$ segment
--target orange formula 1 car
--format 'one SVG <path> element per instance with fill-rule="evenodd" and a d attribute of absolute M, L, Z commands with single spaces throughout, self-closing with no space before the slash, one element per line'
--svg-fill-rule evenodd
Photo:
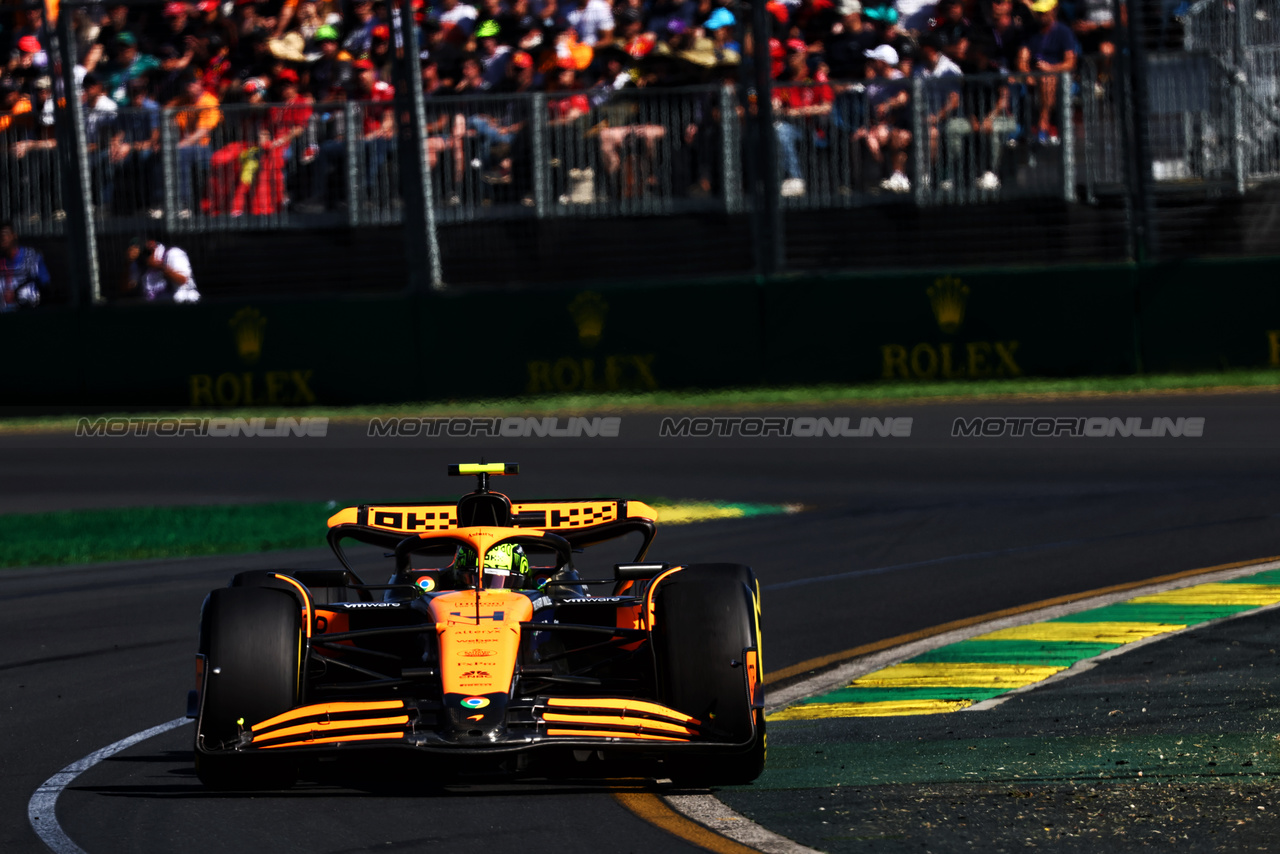
<path fill-rule="evenodd" d="M 446 767 L 516 772 L 614 758 L 652 764 L 653 775 L 698 784 L 739 784 L 758 777 L 765 759 L 759 585 L 750 567 L 734 564 L 671 565 L 644 561 L 656 531 L 654 510 L 641 502 L 611 499 L 515 501 L 489 489 L 490 476 L 516 474 L 516 464 L 451 465 L 450 474 L 477 475 L 478 487 L 452 504 L 365 505 L 344 509 L 329 519 L 328 541 L 343 568 L 244 572 L 207 596 L 202 609 L 195 690 L 189 696 L 188 715 L 197 719 L 195 753 L 199 778 L 213 788 L 249 788 L 290 782 L 307 754 L 351 755 L 372 749 L 416 751 Z M 640 542 L 634 560 L 584 578 L 574 566 L 575 552 L 629 538 Z M 353 566 L 352 541 L 395 560 L 389 583 L 365 584 Z M 611 595 L 588 595 L 588 586 L 608 583 Z"/>

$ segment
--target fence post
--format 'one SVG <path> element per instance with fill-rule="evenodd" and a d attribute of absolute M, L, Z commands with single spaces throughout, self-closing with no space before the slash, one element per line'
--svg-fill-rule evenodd
<path fill-rule="evenodd" d="M 1071 105 L 1072 97 L 1072 73 L 1063 71 L 1059 74 L 1058 87 L 1058 123 L 1061 145 L 1063 182 L 1063 200 L 1069 202 L 1076 202 L 1075 135 L 1072 123 L 1073 114 Z"/>
<path fill-rule="evenodd" d="M 1233 41 L 1233 51 L 1234 57 L 1231 78 L 1228 82 L 1230 90 L 1231 130 L 1232 135 L 1231 162 L 1237 195 L 1243 196 L 1246 189 L 1247 168 L 1245 147 L 1244 88 L 1247 81 L 1246 63 L 1246 18 L 1241 0 L 1237 0 L 1230 14 L 1234 14 Z"/>
<path fill-rule="evenodd" d="M 722 187 L 726 215 L 740 214 L 743 209 L 740 153 L 740 131 L 736 108 L 737 99 L 731 86 L 725 85 L 720 88 L 719 102 L 722 142 Z"/>
<path fill-rule="evenodd" d="M 176 232 L 178 225 L 177 206 L 178 202 L 177 181 L 177 143 L 174 108 L 164 107 L 161 111 L 160 153 L 164 204 L 163 213 L 164 226 L 167 233 Z"/>
<path fill-rule="evenodd" d="M 431 172 L 426 165 L 426 118 L 420 71 L 419 51 L 411 1 L 402 0 L 397 4 L 391 4 L 392 23 L 395 30 L 393 60 L 395 87 L 397 150 L 406 259 L 410 284 L 415 290 L 440 289 L 444 286 L 435 217 Z"/>
<path fill-rule="evenodd" d="M 754 84 L 756 99 L 754 146 L 754 160 L 752 174 L 753 209 L 756 215 L 754 236 L 757 246 L 757 273 L 767 279 L 785 267 L 785 236 L 780 207 L 778 147 L 774 125 L 775 120 L 772 102 L 773 87 L 768 35 L 772 30 L 773 19 L 763 2 L 752 3 L 753 58 L 751 80 Z"/>
<path fill-rule="evenodd" d="M 1142 35 L 1135 24 L 1137 11 L 1125 8 L 1128 0 L 1113 0 L 1114 19 L 1121 23 L 1117 41 L 1126 48 L 1118 58 L 1122 59 L 1120 79 L 1121 102 L 1119 112 L 1125 158 L 1126 204 L 1129 215 L 1131 254 L 1135 262 L 1144 264 L 1157 254 L 1156 237 L 1151 187 L 1151 162 L 1148 129 L 1149 115 L 1145 48 Z"/>
<path fill-rule="evenodd" d="M 912 186 L 914 201 L 917 206 L 926 206 L 929 202 L 929 192 L 931 183 L 930 168 L 930 160 L 927 155 L 929 147 L 928 129 L 926 119 L 927 106 L 925 95 L 925 79 L 920 76 L 914 76 L 911 81 L 912 93 L 911 103 L 912 125 L 912 168 L 916 179 Z"/>
<path fill-rule="evenodd" d="M 346 151 L 345 185 L 347 198 L 348 227 L 355 228 L 360 224 L 360 209 L 362 202 L 361 189 L 359 179 L 362 150 L 361 144 L 362 126 L 358 121 L 355 105 L 347 100 L 343 103 L 344 129 L 344 140 Z"/>
<path fill-rule="evenodd" d="M 72 25 L 72 10 L 66 8 L 59 17 L 57 28 L 57 54 L 64 105 L 59 108 L 55 101 L 55 111 L 60 114 L 55 122 L 57 157 L 63 178 L 61 192 L 73 275 L 79 280 L 71 289 L 72 305 L 76 304 L 82 292 L 87 291 L 91 302 L 101 302 L 101 293 L 96 239 L 92 209 L 92 186 L 90 180 L 83 110 L 74 74 L 76 55 L 76 35 Z"/>
<path fill-rule="evenodd" d="M 550 158 L 549 154 L 546 95 L 542 92 L 537 92 L 532 95 L 532 114 L 530 121 L 532 140 L 532 158 L 534 202 L 535 218 L 545 220 L 551 213 Z"/>

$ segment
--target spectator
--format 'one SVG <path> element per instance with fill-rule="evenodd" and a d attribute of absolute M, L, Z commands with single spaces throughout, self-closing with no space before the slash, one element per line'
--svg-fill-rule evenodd
<path fill-rule="evenodd" d="M 371 50 L 374 37 L 374 29 L 379 24 L 374 12 L 372 0 L 356 0 L 353 6 L 354 21 L 348 34 L 342 45 L 343 49 L 353 56 L 358 57 L 367 55 Z"/>
<path fill-rule="evenodd" d="M 287 135 L 273 136 L 269 115 L 257 109 L 237 111 L 234 115 L 241 121 L 233 140 L 213 153 L 210 163 L 207 198 L 208 212 L 212 215 L 228 213 L 234 218 L 248 213 L 258 217 L 277 214 L 284 201 L 284 150 L 291 140 Z M 250 78 L 242 87 L 246 103 L 251 106 L 261 106 L 265 101 L 267 86 L 260 78 Z"/>
<path fill-rule="evenodd" d="M 863 21 L 860 3 L 850 2 L 840 8 L 846 13 L 833 25 L 825 43 L 826 49 L 825 53 L 832 78 L 836 80 L 860 80 L 865 76 L 866 52 L 877 46 L 880 40 L 873 24 Z"/>
<path fill-rule="evenodd" d="M 1036 81 L 1038 118 L 1035 130 L 1039 143 L 1058 144 L 1059 132 L 1053 121 L 1058 104 L 1058 73 L 1075 71 L 1080 49 L 1071 30 L 1057 20 L 1057 0 L 1036 0 L 1031 7 L 1036 16 L 1039 30 L 1028 38 L 1019 55 L 1019 70 L 1025 73 L 1036 72 L 1041 75 Z"/>
<path fill-rule="evenodd" d="M 785 82 L 789 84 L 774 89 L 774 105 L 777 116 L 774 127 L 785 177 L 780 184 L 780 194 L 785 197 L 802 196 L 806 190 L 799 153 L 799 145 L 816 118 L 829 115 L 834 97 L 831 87 L 824 82 L 816 84 L 809 70 L 805 43 L 797 38 L 787 42 Z"/>
<path fill-rule="evenodd" d="M 505 75 L 512 50 L 510 46 L 501 42 L 501 29 L 496 20 L 488 19 L 480 23 L 475 32 L 478 49 L 478 56 L 482 65 L 482 74 L 487 88 L 492 88 L 500 82 Z"/>
<path fill-rule="evenodd" d="M 1005 74 L 994 78 L 994 82 L 983 82 L 970 100 L 969 121 L 971 134 L 986 137 L 988 154 L 985 170 L 976 183 L 979 189 L 988 192 L 999 190 L 1001 186 L 1000 174 L 1002 157 L 1008 143 L 1018 131 L 1018 122 L 1013 109 L 1009 79 Z M 994 61 L 987 59 L 980 48 L 974 48 L 974 58 L 980 71 L 997 71 Z M 957 150 L 951 156 L 958 158 L 963 141 L 952 138 L 947 144 L 955 144 Z"/>
<path fill-rule="evenodd" d="M 364 101 L 362 133 L 366 170 L 366 191 L 372 193 L 380 184 L 379 178 L 392 152 L 395 136 L 395 121 L 394 110 L 390 105 L 394 98 L 394 88 L 389 84 L 378 79 L 372 61 L 363 58 L 353 64 L 358 76 L 353 99 Z"/>
<path fill-rule="evenodd" d="M 321 27 L 325 26 L 325 22 L 321 16 L 316 0 L 303 0 L 297 4 L 293 29 L 302 36 L 309 61 L 313 61 L 317 57 L 318 47 L 315 42 L 315 37 Z"/>
<path fill-rule="evenodd" d="M 82 85 L 81 96 L 84 113 L 85 137 L 87 152 L 99 193 L 98 202 L 103 208 L 111 208 L 113 203 L 114 172 L 111 162 L 111 140 L 118 108 L 115 102 L 105 95 L 101 81 L 94 73 L 85 75 Z"/>
<path fill-rule="evenodd" d="M 128 85 L 131 80 L 142 77 L 160 68 L 160 62 L 151 56 L 139 53 L 137 46 L 137 38 L 133 33 L 126 30 L 116 36 L 117 53 L 115 59 L 108 64 L 103 79 L 106 91 L 121 107 L 128 103 Z"/>
<path fill-rule="evenodd" d="M 565 20 L 568 25 L 577 35 L 577 40 L 584 45 L 592 46 L 608 44 L 612 41 L 615 24 L 612 11 L 606 0 L 576 0 L 575 6 L 565 13 Z"/>
<path fill-rule="evenodd" d="M 479 94 L 487 91 L 490 87 L 488 81 L 484 79 L 482 61 L 472 54 L 463 59 L 461 66 L 461 78 L 455 85 L 453 94 Z"/>
<path fill-rule="evenodd" d="M 12 79 L 6 76 L 0 76 L 0 134 L 9 131 L 15 131 L 29 123 L 32 108 L 31 99 L 22 93 Z"/>
<path fill-rule="evenodd" d="M 375 65 L 375 69 L 381 79 L 388 79 L 393 75 L 392 60 L 392 55 L 390 47 L 390 28 L 385 24 L 379 24 L 373 28 L 373 36 L 368 57 Z"/>
<path fill-rule="evenodd" d="M 39 305 L 43 294 L 50 286 L 50 277 L 41 253 L 34 249 L 20 245 L 12 221 L 0 222 L 0 313 L 12 311 L 22 308 L 33 308 Z"/>
<path fill-rule="evenodd" d="M 320 58 L 311 68 L 311 93 L 316 101 L 325 101 L 332 100 L 336 92 L 347 89 L 351 80 L 351 72 L 348 62 L 339 57 L 338 32 L 334 27 L 326 24 L 316 31 L 316 40 L 320 50 Z"/>
<path fill-rule="evenodd" d="M 193 76 L 187 79 L 182 86 L 180 96 L 168 105 L 177 110 L 173 118 L 177 128 L 178 182 L 179 217 L 190 217 L 197 187 L 202 184 L 203 175 L 207 172 L 211 158 L 210 136 L 222 119 L 218 98 L 204 90 L 199 79 Z"/>
<path fill-rule="evenodd" d="M 969 20 L 965 15 L 961 0 L 941 0 L 938 5 L 936 18 L 932 19 L 927 36 L 931 37 L 946 57 L 957 66 L 965 66 L 973 28 Z"/>
<path fill-rule="evenodd" d="M 45 181 L 51 180 L 56 170 L 55 156 L 56 140 L 54 129 L 54 101 L 51 88 L 51 80 L 47 76 L 35 79 L 33 95 L 29 98 L 19 98 L 13 111 L 17 120 L 12 124 L 15 131 L 10 152 L 13 157 L 19 160 L 27 160 L 24 171 L 29 182 L 33 177 Z"/>
<path fill-rule="evenodd" d="M 226 92 L 232 80 L 234 71 L 231 63 L 230 48 L 221 35 L 214 33 L 205 41 L 209 58 L 200 74 L 202 88 L 220 97 Z"/>
<path fill-rule="evenodd" d="M 975 30 L 974 43 L 997 72 L 1007 74 L 1019 67 L 1019 58 L 1027 37 L 1027 30 L 1016 13 L 1014 0 L 992 0 L 989 15 L 989 22 Z"/>
<path fill-rule="evenodd" d="M 906 77 L 899 68 L 899 58 L 896 51 L 888 45 L 880 45 L 865 54 L 868 60 L 866 93 L 870 116 L 870 126 L 854 131 L 854 139 L 862 141 L 881 174 L 888 168 L 892 173 L 880 183 L 881 188 L 896 193 L 910 192 L 911 185 L 906 173 L 909 147 L 912 141 L 909 110 L 910 100 Z"/>
<path fill-rule="evenodd" d="M 457 27 L 462 34 L 469 36 L 473 31 L 478 15 L 478 11 L 475 7 L 460 0 L 442 0 L 439 21 L 442 26 L 449 25 Z"/>
<path fill-rule="evenodd" d="M 947 191 L 954 189 L 955 173 L 959 158 L 958 154 L 970 129 L 969 121 L 961 113 L 961 71 L 958 65 L 944 53 L 944 39 L 934 31 L 921 40 L 922 63 L 916 74 L 925 79 L 924 95 L 926 103 L 925 123 L 928 133 L 930 163 L 936 166 L 939 162 L 939 136 L 946 136 L 948 153 L 957 152 L 957 157 L 948 156 L 946 162 L 941 164 L 943 177 L 940 188 Z"/>
<path fill-rule="evenodd" d="M 121 296 L 127 298 L 137 298 L 149 301 L 170 301 L 178 303 L 196 303 L 201 299 L 195 283 L 189 258 L 183 250 L 173 246 L 167 247 L 153 239 L 146 239 L 139 237 L 132 241 L 127 252 L 128 267 L 121 285 Z"/>
<path fill-rule="evenodd" d="M 191 23 L 187 4 L 180 2 L 169 2 L 162 8 L 166 27 L 164 33 L 154 41 L 154 49 L 157 55 L 175 57 L 170 68 L 166 69 L 172 72 L 185 72 L 196 57 L 199 45 L 195 28 Z M 199 65 L 208 57 L 201 55 Z"/>
<path fill-rule="evenodd" d="M 109 155 L 114 185 L 124 191 L 114 195 L 115 210 L 127 215 L 140 208 L 148 208 L 153 219 L 163 216 L 160 204 L 159 158 L 154 156 L 160 151 L 160 106 L 148 96 L 148 84 L 144 77 L 129 82 L 129 109 L 118 113 L 113 128 Z"/>
<path fill-rule="evenodd" d="M 118 49 L 120 35 L 127 32 L 133 35 L 128 20 L 129 6 L 122 4 L 116 4 L 107 7 L 106 13 L 101 20 L 96 42 L 107 52 L 110 53 Z M 136 34 L 134 41 L 136 45 Z"/>
<path fill-rule="evenodd" d="M 1098 77 L 1100 82 L 1104 84 L 1110 78 L 1115 48 L 1115 24 L 1112 0 L 1080 0 L 1079 6 L 1083 10 L 1071 21 L 1071 28 L 1083 53 L 1087 55 L 1099 56 Z"/>
<path fill-rule="evenodd" d="M 36 74 L 41 73 L 48 68 L 48 55 L 37 35 L 25 35 L 16 40 L 20 54 L 21 67 L 32 69 Z"/>

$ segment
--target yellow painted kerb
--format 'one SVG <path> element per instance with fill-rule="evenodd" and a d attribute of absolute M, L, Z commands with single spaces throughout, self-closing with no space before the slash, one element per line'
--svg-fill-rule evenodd
<path fill-rule="evenodd" d="M 896 688 L 957 687 L 1013 688 L 1040 681 L 1067 668 L 1058 666 L 1009 664 L 935 662 L 905 662 L 864 676 L 851 683 L 850 687 Z"/>
<path fill-rule="evenodd" d="M 881 717 L 934 714 L 958 711 L 973 705 L 973 700 L 912 699 L 914 700 L 837 703 L 818 703 L 797 705 L 767 716 L 767 721 L 823 719 L 855 717 Z"/>
<path fill-rule="evenodd" d="M 1125 644 L 1155 635 L 1181 630 L 1185 625 L 1155 623 L 1117 622 L 1076 623 L 1072 622 L 1046 622 L 1004 629 L 974 637 L 974 641 L 1001 640 L 1015 641 L 1082 642 Z"/>

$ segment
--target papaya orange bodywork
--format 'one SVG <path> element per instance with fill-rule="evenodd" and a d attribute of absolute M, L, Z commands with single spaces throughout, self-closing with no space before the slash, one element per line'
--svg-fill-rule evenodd
<path fill-rule="evenodd" d="M 748 681 L 750 688 L 750 695 L 752 704 L 755 705 L 760 683 L 760 675 L 758 663 L 758 653 L 754 650 L 748 650 L 745 655 Z"/>
<path fill-rule="evenodd" d="M 348 613 L 343 611 L 333 611 L 322 608 L 315 608 L 313 622 L 318 640 L 323 640 L 325 634 L 346 632 L 350 630 L 350 617 Z M 312 651 L 321 655 L 334 655 L 334 651 L 316 648 Z M 355 645 L 350 641 L 338 641 L 334 643 L 349 645 Z"/>
<path fill-rule="evenodd" d="M 252 725 L 250 729 L 255 732 L 292 721 L 308 717 L 356 712 L 365 712 L 382 710 L 405 709 L 405 703 L 400 700 L 389 700 L 385 701 L 355 702 L 335 702 L 310 705 L 297 708 Z"/>
<path fill-rule="evenodd" d="M 374 733 L 352 734 L 322 738 L 306 739 L 278 744 L 263 745 L 258 749 L 273 749 L 286 747 L 305 746 L 354 741 L 379 740 L 400 740 L 404 738 L 404 731 L 391 733 Z"/>
<path fill-rule="evenodd" d="M 656 622 L 654 594 L 660 582 L 669 576 L 682 570 L 683 566 L 677 566 L 669 569 L 656 577 L 649 585 L 646 594 L 645 603 L 645 628 L 652 630 Z"/>
<path fill-rule="evenodd" d="M 673 742 L 686 742 L 690 739 L 675 737 L 642 733 L 618 731 L 559 729 L 548 728 L 547 736 L 586 737 L 592 737 L 651 740 Z"/>
<path fill-rule="evenodd" d="M 435 623 L 440 647 L 440 672 L 443 693 L 478 695 L 509 692 L 517 661 L 522 633 L 520 624 L 531 619 L 533 614 L 532 604 L 528 597 L 515 592 L 503 590 L 468 590 L 443 594 L 430 601 L 429 610 Z"/>
<path fill-rule="evenodd" d="M 659 716 L 672 720 L 697 726 L 701 724 L 699 720 L 686 714 L 659 704 L 640 700 L 624 698 L 553 698 L 547 700 L 547 708 L 599 709 L 620 711 L 624 716 L 628 712 L 634 712 L 639 714 Z"/>
<path fill-rule="evenodd" d="M 632 717 L 628 718 L 622 715 L 615 717 L 600 715 L 575 715 L 550 712 L 545 712 L 542 718 L 549 723 L 579 724 L 599 726 L 623 726 L 634 732 L 649 730 L 687 735 L 697 735 L 696 731 L 684 726 L 663 721 Z"/>
<path fill-rule="evenodd" d="M 258 734 L 253 737 L 254 742 L 305 734 L 325 734 L 344 729 L 359 729 L 380 726 L 391 726 L 408 724 L 409 719 L 408 714 L 390 718 L 381 718 L 315 721 Z"/>

